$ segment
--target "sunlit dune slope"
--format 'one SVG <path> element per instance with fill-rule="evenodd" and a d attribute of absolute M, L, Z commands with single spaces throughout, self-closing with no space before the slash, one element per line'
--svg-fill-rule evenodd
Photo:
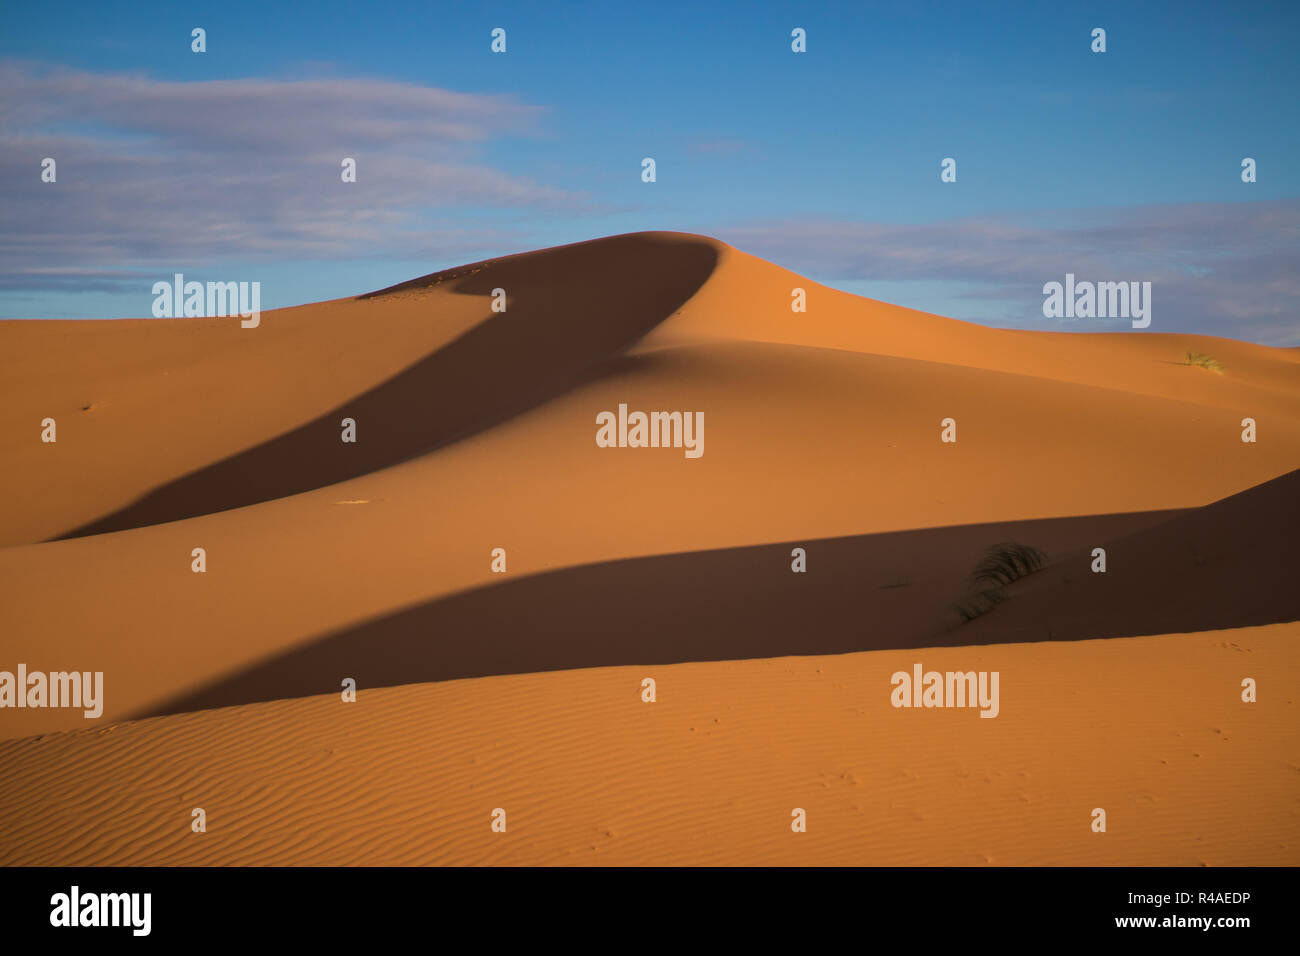
<path fill-rule="evenodd" d="M 771 342 L 887 355 L 1037 376 L 1252 413 L 1252 407 L 1276 410 L 1289 418 L 1300 417 L 1300 348 L 1275 348 L 1211 336 L 1161 333 L 1158 311 L 1149 330 L 1095 333 L 1087 320 L 1062 320 L 1060 332 L 995 329 L 867 299 L 833 289 L 723 244 L 718 268 L 685 309 L 659 326 L 642 342 L 641 349 L 710 340 Z M 1188 351 L 1208 353 L 1227 367 L 1224 376 L 1183 364 Z M 803 289 L 807 313 L 791 312 L 792 291 Z"/>
<path fill-rule="evenodd" d="M 333 695 L 210 711 L 0 743 L 0 864 L 598 864 L 1295 865 L 1300 862 L 1295 688 L 1300 677 L 1300 626 L 1294 625 L 1078 643 L 1001 645 L 650 667 L 602 668 L 366 690 L 350 705 Z M 920 662 L 927 670 L 998 670 L 1000 713 L 983 720 L 975 709 L 895 709 L 889 704 L 891 674 Z M 1258 703 L 1242 703 L 1240 681 L 1256 679 Z M 641 702 L 641 681 L 657 680 L 657 702 Z M 807 833 L 791 832 L 793 809 L 807 811 Z M 195 807 L 206 812 L 207 833 L 190 831 Z M 1106 833 L 1091 831 L 1094 808 L 1107 811 Z M 506 811 L 506 833 L 491 832 L 491 814 Z"/>

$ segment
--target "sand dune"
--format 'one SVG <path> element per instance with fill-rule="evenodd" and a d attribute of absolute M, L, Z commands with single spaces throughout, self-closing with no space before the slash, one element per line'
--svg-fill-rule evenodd
<path fill-rule="evenodd" d="M 489 260 L 355 298 L 265 313 L 256 331 L 222 319 L 0 323 L 0 495 L 0 668 L 103 670 L 106 721 L 172 714 L 94 731 L 72 710 L 0 709 L 0 769 L 27 779 L 120 777 L 116 800 L 153 807 L 150 787 L 237 793 L 291 751 L 273 789 L 293 796 L 288 809 L 262 808 L 267 842 L 248 836 L 211 852 L 173 841 L 166 822 L 128 815 L 90 851 L 70 821 L 102 804 L 70 795 L 55 815 L 74 835 L 49 851 L 66 859 L 336 861 L 348 846 L 370 861 L 539 862 L 582 849 L 553 795 L 541 795 L 564 838 L 521 854 L 466 834 L 360 850 L 386 828 L 342 809 L 369 782 L 309 797 L 321 761 L 292 741 L 321 739 L 391 765 L 384 785 L 399 790 L 520 732 L 516 710 L 552 735 L 521 753 L 597 792 L 616 789 L 615 816 L 645 812 L 658 828 L 711 771 L 745 791 L 754 742 L 710 771 L 681 763 L 671 736 L 643 743 L 681 789 L 666 804 L 625 783 L 640 741 L 604 689 L 613 665 L 653 666 L 738 688 L 764 674 L 774 700 L 808 692 L 805 663 L 737 660 L 858 652 L 817 666 L 871 667 L 910 648 L 1068 639 L 1080 645 L 1001 647 L 1010 668 L 1068 668 L 1100 680 L 1124 646 L 1154 668 L 1170 648 L 1206 648 L 1207 635 L 1093 643 L 1090 638 L 1197 632 L 1295 620 L 1296 469 L 1300 466 L 1300 351 L 1162 333 L 1073 335 L 993 330 L 840 293 L 705 237 L 651 232 Z M 982 548 L 1008 537 L 1042 546 L 1053 562 L 985 617 L 960 625 L 951 611 Z M 704 412 L 703 454 L 596 446 L 596 414 L 619 407 Z M 709 824 L 721 845 L 630 850 L 625 861 L 794 862 L 756 831 Z M 514 697 L 519 686 L 544 700 L 590 694 L 608 748 L 631 747 L 612 768 L 588 762 L 576 711 L 555 724 Z M 967 740 L 989 767 L 1035 759 L 1067 776 L 1026 725 L 1016 750 L 1000 735 Z M 215 777 L 177 749 L 245 721 L 266 733 L 206 754 L 231 770 Z M 478 721 L 462 751 L 414 746 L 431 701 L 449 723 Z M 964 805 L 950 808 L 971 838 L 997 831 L 995 862 L 1037 859 L 1032 843 L 977 823 Z M 342 678 L 354 677 L 387 724 L 334 704 Z M 1283 675 L 1296 665 L 1281 625 L 1253 630 Z M 1170 835 L 1122 859 L 1183 862 L 1185 847 Z M 813 772 L 789 746 L 759 760 L 772 774 Z M 465 767 L 436 798 L 457 807 L 480 779 Z M 1215 863 L 1264 851 L 1230 827 Z M 336 820 L 328 839 L 291 833 L 304 812 Z M 37 793 L 16 782 L 5 795 L 33 828 Z M 0 859 L 33 859 L 36 844 L 0 834 Z M 857 863 L 862 841 L 828 848 L 806 859 Z M 1091 845 L 1047 841 L 1065 860 L 1103 861 Z M 1113 756 L 1115 784 L 1146 765 L 1138 751 Z M 1214 354 L 1227 374 L 1178 364 L 1188 349 Z M 1258 750 L 1244 748 L 1237 781 L 1217 799 L 1231 806 Z M 1123 718 L 1145 726 L 1166 716 L 1135 699 Z M 1036 726 L 1069 731 L 1045 695 Z M 1108 548 L 1109 572 L 1091 576 L 1086 563 L 1093 546 Z M 930 747 L 932 728 L 878 747 Z M 58 443 L 38 441 L 43 417 L 58 419 Z M 340 442 L 341 418 L 356 419 L 358 442 Z M 790 312 L 793 287 L 807 290 L 808 313 Z M 958 442 L 940 442 L 940 420 L 956 419 Z M 1272 722 L 1272 755 L 1295 743 Z M 807 551 L 808 573 L 791 574 L 793 548 Z M 1257 421 L 1258 442 L 1240 441 L 1244 417 Z M 507 573 L 492 573 L 492 549 L 506 549 Z M 206 549 L 207 572 L 191 572 L 193 548 Z M 839 719 L 830 711 L 808 714 L 810 729 Z M 781 713 L 755 709 L 754 734 Z M 507 312 L 492 312 L 493 289 L 505 289 Z M 237 813 L 252 828 L 259 812 L 246 802 Z M 954 861 L 939 850 L 910 860 Z M 908 859 L 900 844 L 878 861 Z M 1208 662 L 1198 680 L 1223 680 Z"/>
<path fill-rule="evenodd" d="M 0 365 L 7 403 L 0 412 L 7 459 L 16 465 L 4 474 L 3 544 L 152 524 L 277 498 L 396 464 L 487 428 L 499 421 L 668 346 L 747 342 L 784 344 L 906 358 L 1085 384 L 1248 414 L 1283 427 L 1265 447 L 1284 444 L 1300 415 L 1298 352 L 1188 336 L 1056 335 L 988 329 L 835 292 L 707 238 L 673 234 L 635 234 L 480 263 L 356 298 L 269 312 L 255 331 L 225 320 L 190 319 L 104 322 L 0 321 Z M 1232 372 L 1224 377 L 1175 364 L 1193 346 L 1214 351 Z M 365 439 L 346 449 L 338 441 L 338 419 L 347 413 L 365 422 Z M 56 446 L 34 440 L 45 415 L 59 420 L 61 440 Z M 810 313 L 790 313 L 790 287 L 810 288 Z M 507 289 L 510 309 L 496 316 L 489 310 L 493 288 Z"/>
<path fill-rule="evenodd" d="M 330 696 L 200 712 L 0 744 L 0 864 L 494 864 L 1181 865 L 1294 864 L 1300 854 L 1300 816 L 1295 805 L 1296 748 L 1297 624 L 1233 631 L 1094 642 L 1005 645 L 665 666 L 605 668 L 416 685 L 362 693 L 355 705 Z M 986 721 L 970 710 L 906 710 L 889 706 L 890 674 L 919 660 L 927 667 L 998 669 L 1002 679 L 1000 716 Z M 1243 675 L 1259 681 L 1259 703 L 1243 705 L 1237 696 Z M 655 676 L 659 700 L 641 703 L 640 681 Z M 790 831 L 795 807 L 807 811 L 807 833 Z M 1107 810 L 1107 832 L 1091 832 L 1092 810 Z M 206 811 L 208 832 L 190 832 L 194 808 Z M 506 810 L 506 833 L 489 829 L 495 808 Z"/>

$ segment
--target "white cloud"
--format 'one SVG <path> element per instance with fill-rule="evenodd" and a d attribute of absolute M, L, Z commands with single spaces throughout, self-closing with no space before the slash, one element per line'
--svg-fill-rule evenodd
<path fill-rule="evenodd" d="M 11 62 L 0 64 L 0 203 L 6 211 L 0 241 L 0 285 L 25 288 L 70 287 L 79 273 L 90 283 L 111 283 L 112 270 L 236 258 L 322 258 L 393 253 L 415 258 L 446 245 L 431 217 L 452 208 L 580 207 L 585 198 L 495 168 L 481 160 L 482 145 L 493 138 L 534 133 L 543 111 L 509 96 L 469 94 L 372 79 L 163 81 L 135 75 L 103 74 Z M 357 183 L 342 184 L 340 163 L 344 156 L 358 160 Z M 48 155 L 57 161 L 58 183 L 40 182 L 41 160 Z"/>

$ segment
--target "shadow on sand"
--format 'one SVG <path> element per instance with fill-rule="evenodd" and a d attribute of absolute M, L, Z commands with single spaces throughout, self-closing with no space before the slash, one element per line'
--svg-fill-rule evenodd
<path fill-rule="evenodd" d="M 1207 524 L 1204 513 L 1236 498 L 1206 508 L 973 525 L 774 544 L 622 560 L 537 574 L 441 598 L 341 630 L 139 716 L 148 716 L 331 692 L 352 676 L 360 689 L 453 679 L 611 665 L 644 665 L 934 646 L 1114 637 L 1243 626 L 1300 618 L 1300 591 L 1277 587 L 1278 578 L 1300 572 L 1294 548 L 1288 560 L 1275 560 L 1274 546 L 1295 539 L 1295 521 L 1258 521 L 1244 536 L 1269 540 L 1249 554 L 1226 552 L 1223 564 L 1201 565 L 1213 579 L 1229 564 L 1236 568 L 1224 592 L 1189 574 L 1196 558 L 1188 546 L 1227 514 Z M 1050 567 L 1011 586 L 1013 598 L 970 624 L 960 624 L 952 605 L 968 587 L 968 576 L 987 545 L 1004 539 L 1033 543 L 1052 555 Z M 1091 548 L 1100 541 L 1108 547 L 1111 566 L 1105 575 L 1090 573 Z M 791 550 L 797 546 L 807 550 L 807 573 L 791 573 Z M 1272 489 L 1269 498 L 1297 492 L 1294 474 L 1289 488 Z"/>

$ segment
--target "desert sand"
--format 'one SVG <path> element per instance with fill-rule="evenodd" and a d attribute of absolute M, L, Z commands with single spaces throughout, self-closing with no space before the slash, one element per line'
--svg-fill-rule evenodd
<path fill-rule="evenodd" d="M 486 261 L 355 298 L 266 312 L 256 330 L 229 319 L 0 322 L 0 669 L 103 671 L 104 716 L 90 721 L 73 709 L 0 709 L 0 863 L 1232 864 L 1300 862 L 1296 691 L 1300 508 L 1300 351 L 1161 332 L 1080 334 L 996 330 L 840 293 L 706 237 L 648 232 Z M 1000 671 L 1001 714 L 891 708 L 889 674 L 918 662 L 941 669 Z M 704 411 L 704 451 L 596 447 L 596 414 L 619 407 Z M 984 548 L 1007 539 L 1041 547 L 1048 567 L 1010 586 L 1008 601 L 968 623 L 953 611 Z M 1181 364 L 1187 350 L 1213 354 L 1225 374 Z M 1090 831 L 1092 808 L 1108 808 L 1108 832 Z M 791 833 L 791 808 L 808 810 L 808 832 Z M 190 832 L 192 808 L 207 810 L 208 833 Z M 641 702 L 641 678 L 658 680 L 658 700 Z M 1258 681 L 1258 702 L 1241 702 L 1242 678 Z M 940 442 L 940 422 L 955 418 L 958 442 Z M 1095 547 L 1107 549 L 1107 573 L 1089 571 Z M 342 418 L 356 420 L 357 443 L 340 442 Z M 57 420 L 57 443 L 39 441 L 44 418 Z M 807 313 L 790 311 L 794 287 L 807 290 Z M 507 810 L 507 833 L 488 826 L 495 807 Z M 791 573 L 793 549 L 806 551 L 807 573 Z M 345 677 L 357 680 L 357 702 L 340 700 Z M 1257 442 L 1240 440 L 1245 417 L 1256 420 Z M 492 572 L 492 549 L 506 550 L 507 571 Z M 490 311 L 495 288 L 506 290 L 507 312 Z M 202 547 L 208 570 L 191 572 L 191 551 Z"/>

